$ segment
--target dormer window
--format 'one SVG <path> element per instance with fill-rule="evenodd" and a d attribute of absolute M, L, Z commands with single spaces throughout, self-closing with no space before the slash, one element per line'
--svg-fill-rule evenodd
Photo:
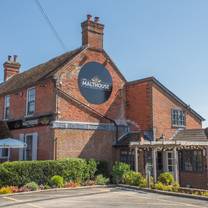
<path fill-rule="evenodd" d="M 185 114 L 182 110 L 178 109 L 172 109 L 172 126 L 175 127 L 185 127 L 186 123 L 186 119 Z"/>
<path fill-rule="evenodd" d="M 10 97 L 8 94 L 6 97 L 5 95 L 4 106 L 4 119 L 9 119 L 10 113 Z"/>
<path fill-rule="evenodd" d="M 26 115 L 29 116 L 33 115 L 35 111 L 35 88 L 33 87 L 34 88 L 29 88 L 27 91 L 27 102 L 26 111 Z"/>

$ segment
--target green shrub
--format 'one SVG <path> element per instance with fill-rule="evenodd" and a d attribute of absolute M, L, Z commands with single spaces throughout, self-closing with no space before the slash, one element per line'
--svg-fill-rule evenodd
<path fill-rule="evenodd" d="M 175 182 L 172 184 L 172 191 L 177 192 L 178 192 L 180 187 L 179 183 Z"/>
<path fill-rule="evenodd" d="M 89 180 L 93 178 L 94 178 L 95 174 L 97 170 L 97 162 L 93 159 L 89 159 L 91 160 L 87 160 L 86 170 L 87 168 L 85 175 L 85 180 Z M 80 183 L 82 181 L 81 179 Z"/>
<path fill-rule="evenodd" d="M 39 188 L 38 184 L 34 182 L 29 182 L 31 183 L 26 183 L 28 184 L 24 185 L 24 189 L 27 189 L 29 191 L 35 191 L 39 189 Z"/>
<path fill-rule="evenodd" d="M 122 177 L 122 182 L 125 184 L 132 185 L 136 186 L 145 187 L 147 186 L 147 182 L 145 178 L 143 177 L 141 173 L 133 171 L 129 171 L 125 173 L 124 173 Z"/>
<path fill-rule="evenodd" d="M 208 191 L 205 192 L 204 191 L 202 195 L 208 197 Z"/>
<path fill-rule="evenodd" d="M 170 185 L 174 183 L 174 178 L 172 174 L 168 172 L 163 172 L 165 173 L 161 173 L 158 178 L 158 182 L 160 182 L 165 185 Z"/>
<path fill-rule="evenodd" d="M 171 185 L 166 185 L 160 182 L 155 183 L 157 184 L 152 185 L 152 187 L 151 188 L 164 191 L 170 191 L 177 192 L 179 189 L 179 184 L 178 183 L 174 183 Z"/>
<path fill-rule="evenodd" d="M 45 189 L 50 189 L 51 187 L 47 184 L 42 188 Z"/>
<path fill-rule="evenodd" d="M 51 178 L 51 182 L 52 186 L 54 186 L 60 188 L 64 186 L 64 181 L 63 177 L 59 176 L 60 175 L 56 175 Z"/>
<path fill-rule="evenodd" d="M 7 186 L 8 187 L 4 187 L 0 188 L 0 194 L 5 194 L 12 193 L 12 188 Z"/>
<path fill-rule="evenodd" d="M 141 182 L 140 180 L 140 185 L 138 185 L 142 188 L 146 188 L 147 186 L 147 181 L 145 177 L 142 177 Z M 150 185 L 151 185 L 151 184 L 150 183 Z"/>
<path fill-rule="evenodd" d="M 96 170 L 96 164 L 95 160 L 88 160 L 76 158 L 71 158 L 63 160 L 33 161 L 24 161 L 6 162 L 0 165 L 0 187 L 7 186 L 16 186 L 20 187 L 32 181 L 38 184 L 50 184 L 51 177 L 55 175 L 59 175 L 63 177 L 65 181 L 69 181 L 82 182 L 90 179 L 94 177 Z"/>
<path fill-rule="evenodd" d="M 11 186 L 16 185 L 15 182 L 16 181 L 20 180 L 19 179 L 17 175 L 12 172 L 8 170 L 4 167 L 1 164 L 0 167 L 0 187 L 8 186 L 9 185 Z"/>
<path fill-rule="evenodd" d="M 95 180 L 97 185 L 105 185 L 109 183 L 109 178 L 104 177 L 101 173 L 100 175 L 98 175 L 96 176 L 96 180 Z"/>
<path fill-rule="evenodd" d="M 112 170 L 113 182 L 114 183 L 118 184 L 119 183 L 123 180 L 122 179 L 123 174 L 130 171 L 130 166 L 128 164 L 120 162 L 115 162 L 115 163 Z"/>

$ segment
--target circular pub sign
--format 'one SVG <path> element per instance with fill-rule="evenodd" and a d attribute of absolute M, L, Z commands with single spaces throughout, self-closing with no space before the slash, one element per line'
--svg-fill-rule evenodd
<path fill-rule="evenodd" d="M 111 94 L 112 90 L 112 78 L 110 74 L 106 68 L 101 64 L 96 62 L 90 62 L 86 64 L 81 68 L 81 69 L 78 76 L 78 83 L 80 91 L 82 95 L 89 103 L 96 104 L 101 104 L 107 101 L 109 98 Z"/>

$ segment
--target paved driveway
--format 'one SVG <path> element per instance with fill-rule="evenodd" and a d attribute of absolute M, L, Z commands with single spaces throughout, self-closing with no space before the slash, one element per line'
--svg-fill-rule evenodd
<path fill-rule="evenodd" d="M 75 208 L 90 208 L 94 207 L 99 208 L 108 208 L 112 207 L 127 208 L 203 208 L 208 207 L 208 202 L 204 201 L 191 199 L 176 197 L 138 191 L 129 190 L 118 188 L 92 188 L 88 189 L 64 190 L 46 192 L 32 193 L 23 194 L 19 195 L 7 196 L 0 196 L 0 207 L 23 208 L 60 208 L 64 207 Z"/>

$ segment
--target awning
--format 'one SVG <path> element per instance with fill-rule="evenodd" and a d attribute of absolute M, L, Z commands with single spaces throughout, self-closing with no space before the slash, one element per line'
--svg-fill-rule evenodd
<path fill-rule="evenodd" d="M 8 149 L 13 148 L 26 148 L 27 146 L 27 144 L 19 140 L 11 138 L 6 138 L 4 139 L 0 139 L 0 148 L 10 148 Z"/>

